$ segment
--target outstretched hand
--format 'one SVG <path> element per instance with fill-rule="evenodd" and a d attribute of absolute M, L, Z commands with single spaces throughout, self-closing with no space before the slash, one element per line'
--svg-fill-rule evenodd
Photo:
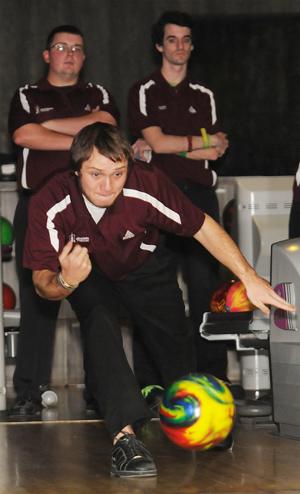
<path fill-rule="evenodd" d="M 68 284 L 73 285 L 77 285 L 81 282 L 85 280 L 88 276 L 92 268 L 91 261 L 88 252 L 87 248 L 69 241 L 64 247 L 61 252 L 59 256 L 59 260 L 61 267 L 61 273 L 63 278 Z"/>
<path fill-rule="evenodd" d="M 291 312 L 295 311 L 295 306 L 286 301 L 275 292 L 267 281 L 254 273 L 247 279 L 243 279 L 243 282 L 246 288 L 247 294 L 248 297 L 253 304 L 265 314 L 267 315 L 271 312 L 269 306 L 273 306 L 280 309 Z"/>

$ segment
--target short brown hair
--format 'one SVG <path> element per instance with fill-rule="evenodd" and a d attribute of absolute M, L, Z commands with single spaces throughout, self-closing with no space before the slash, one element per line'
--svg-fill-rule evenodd
<path fill-rule="evenodd" d="M 132 148 L 120 129 L 110 124 L 97 122 L 83 128 L 75 137 L 72 144 L 71 149 L 72 168 L 76 171 L 79 171 L 83 162 L 87 161 L 90 157 L 95 147 L 100 154 L 101 154 L 115 162 L 123 161 L 125 159 L 130 166 L 132 159 Z"/>

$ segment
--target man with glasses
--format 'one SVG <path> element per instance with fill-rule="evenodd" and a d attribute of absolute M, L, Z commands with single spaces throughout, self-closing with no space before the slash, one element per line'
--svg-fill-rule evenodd
<path fill-rule="evenodd" d="M 84 41 L 82 33 L 77 27 L 69 25 L 55 27 L 49 34 L 43 54 L 44 61 L 48 66 L 47 76 L 34 84 L 27 84 L 16 91 L 11 103 L 9 118 L 9 130 L 13 141 L 17 148 L 17 179 L 20 192 L 20 196 L 15 215 L 14 222 L 16 245 L 16 260 L 19 279 L 21 318 L 17 360 L 14 376 L 14 384 L 17 395 L 14 405 L 9 412 L 10 416 L 34 416 L 41 412 L 41 394 L 49 382 L 51 369 L 55 328 L 60 302 L 49 302 L 37 296 L 32 284 L 31 272 L 22 267 L 24 239 L 27 228 L 28 201 L 31 194 L 55 173 L 68 168 L 70 159 L 69 150 L 74 136 L 82 127 L 98 121 L 116 125 L 118 114 L 115 104 L 110 94 L 103 86 L 81 81 L 79 77 L 85 60 Z"/>

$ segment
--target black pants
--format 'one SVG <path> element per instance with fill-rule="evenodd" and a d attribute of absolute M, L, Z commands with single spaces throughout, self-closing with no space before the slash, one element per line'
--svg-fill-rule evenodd
<path fill-rule="evenodd" d="M 199 327 L 203 317 L 203 313 L 210 310 L 210 301 L 213 293 L 219 283 L 219 262 L 193 238 L 185 238 L 167 234 L 166 244 L 173 256 L 173 261 L 182 271 L 183 277 L 187 286 L 190 315 L 190 324 L 193 326 L 197 358 L 197 371 L 210 373 L 222 379 L 227 380 L 227 345 L 223 342 L 210 342 L 201 337 L 199 333 Z M 141 387 L 151 384 L 161 384 L 153 361 L 147 353 L 140 340 L 138 332 L 136 332 L 133 348 L 134 368 Z M 214 189 L 202 187 L 201 185 L 187 183 L 180 187 L 185 194 L 197 206 L 219 222 L 219 210 L 217 197 Z"/>
<path fill-rule="evenodd" d="M 94 267 L 89 277 L 68 298 L 81 324 L 85 349 L 85 364 L 89 379 L 89 386 L 103 414 L 109 431 L 113 434 L 129 423 L 135 425 L 149 417 L 149 411 L 141 395 L 137 381 L 128 363 L 123 349 L 119 319 L 119 303 L 124 305 L 135 325 L 139 330 L 139 336 L 159 372 L 161 381 L 165 386 L 186 373 L 195 371 L 195 357 L 193 341 L 193 332 L 187 327 L 181 292 L 178 286 L 176 272 L 170 263 L 169 253 L 161 245 L 150 257 L 147 262 L 124 280 L 112 283 L 104 274 Z"/>
<path fill-rule="evenodd" d="M 27 227 L 28 204 L 29 196 L 22 195 L 19 200 L 15 213 L 14 220 L 15 241 L 16 253 L 16 263 L 19 282 L 20 306 L 21 313 L 20 330 L 16 363 L 16 367 L 13 379 L 16 392 L 18 396 L 26 398 L 30 396 L 35 399 L 39 399 L 40 393 L 39 386 L 48 384 L 50 380 L 53 352 L 56 322 L 60 303 L 45 300 L 37 295 L 33 286 L 31 270 L 23 268 L 22 263 L 24 244 Z"/>
<path fill-rule="evenodd" d="M 298 202 L 294 202 L 293 200 L 290 213 L 289 222 L 289 238 L 295 238 L 300 237 L 300 203 Z"/>

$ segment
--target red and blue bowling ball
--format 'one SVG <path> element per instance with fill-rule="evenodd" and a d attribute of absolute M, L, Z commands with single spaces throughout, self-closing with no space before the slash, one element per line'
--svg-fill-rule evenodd
<path fill-rule="evenodd" d="M 3 301 L 3 306 L 4 310 L 10 310 L 15 308 L 16 304 L 16 296 L 14 290 L 6 283 L 2 283 Z"/>
<path fill-rule="evenodd" d="M 212 296 L 210 304 L 210 308 L 212 312 L 226 312 L 226 297 L 228 290 L 235 281 L 236 280 L 229 280 L 231 281 L 226 281 L 221 284 L 214 292 Z"/>
<path fill-rule="evenodd" d="M 233 427 L 235 415 L 235 409 L 234 400 L 231 392 L 224 382 L 211 375 L 205 374 L 190 374 L 175 382 L 168 387 L 165 392 L 159 410 L 160 421 L 162 429 L 167 437 L 176 445 L 185 449 L 204 450 L 214 447 L 226 439 Z"/>
<path fill-rule="evenodd" d="M 247 295 L 246 289 L 241 281 L 237 281 L 231 285 L 227 291 L 225 303 L 227 312 L 240 312 L 251 311 L 255 309 L 254 305 L 250 301 Z"/>

